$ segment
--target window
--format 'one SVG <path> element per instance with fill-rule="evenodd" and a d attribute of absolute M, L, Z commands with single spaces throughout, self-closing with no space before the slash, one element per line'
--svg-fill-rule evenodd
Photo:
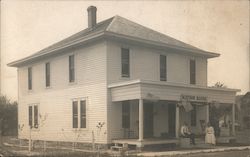
<path fill-rule="evenodd" d="M 192 103 L 193 109 L 191 112 L 191 126 L 196 126 L 196 117 L 197 119 L 196 115 L 197 117 L 196 112 L 196 105 L 193 105 Z"/>
<path fill-rule="evenodd" d="M 32 119 L 33 114 L 32 111 L 32 106 L 29 106 L 29 125 L 32 129 L 33 124 L 32 123 L 33 119 L 32 121 L 33 117 Z"/>
<path fill-rule="evenodd" d="M 166 67 L 166 56 L 164 55 L 160 55 L 160 81 L 166 81 L 166 72 L 167 74 Z"/>
<path fill-rule="evenodd" d="M 80 127 L 82 128 L 86 128 L 86 101 L 81 100 L 80 103 L 80 123 L 81 121 L 80 125 L 81 123 Z"/>
<path fill-rule="evenodd" d="M 76 100 L 72 102 L 72 112 L 73 124 L 73 128 L 86 128 L 86 117 L 87 119 L 86 112 L 86 100 L 82 100 L 78 101 Z M 78 110 L 79 109 L 81 110 Z"/>
<path fill-rule="evenodd" d="M 122 77 L 129 77 L 130 75 L 130 60 L 129 53 L 129 49 L 122 48 L 121 51 L 121 58 L 122 66 L 121 64 L 122 68 L 121 66 L 122 73 Z"/>
<path fill-rule="evenodd" d="M 74 82 L 75 80 L 75 64 L 74 55 L 70 55 L 72 56 L 69 56 L 69 82 Z"/>
<path fill-rule="evenodd" d="M 73 128 L 78 128 L 78 102 L 77 101 L 73 101 L 73 110 L 72 108 L 73 112 Z"/>
<path fill-rule="evenodd" d="M 28 107 L 28 114 L 29 118 L 28 116 L 28 121 L 30 128 L 38 128 L 39 124 L 39 120 L 38 117 L 39 119 L 38 105 L 32 105 Z"/>
<path fill-rule="evenodd" d="M 196 64 L 195 60 L 190 60 L 190 84 L 196 84 Z"/>
<path fill-rule="evenodd" d="M 50 85 L 50 63 L 49 62 L 45 64 L 45 76 L 46 78 L 45 77 L 46 81 L 46 87 L 49 87 Z"/>
<path fill-rule="evenodd" d="M 28 89 L 31 90 L 32 90 L 32 69 L 30 66 L 28 69 Z"/>
<path fill-rule="evenodd" d="M 130 105 L 129 101 L 123 101 L 122 104 L 122 128 L 130 128 Z"/>
<path fill-rule="evenodd" d="M 34 107 L 34 127 L 37 128 L 38 128 L 38 107 L 36 104 Z"/>

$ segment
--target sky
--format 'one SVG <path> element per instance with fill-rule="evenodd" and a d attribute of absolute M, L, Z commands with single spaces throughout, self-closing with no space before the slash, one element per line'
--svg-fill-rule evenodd
<path fill-rule="evenodd" d="M 48 1 L 36 0 L 32 1 L 28 0 L 1 0 L 1 86 L 1 93 L 16 101 L 18 97 L 17 90 L 17 69 L 12 67 L 6 67 L 7 63 L 17 60 L 32 54 L 46 47 L 86 28 L 87 28 L 87 7 L 93 5 L 97 7 L 97 23 L 115 15 L 119 15 L 133 21 L 204 50 L 218 53 L 222 56 L 208 60 L 208 85 L 211 86 L 218 82 L 224 83 L 227 87 L 232 88 L 241 89 L 240 94 L 244 94 L 248 91 L 250 86 L 249 75 L 250 70 L 249 65 L 249 1 L 245 0 L 238 1 L 234 0 L 230 1 L 191 0 L 181 1 L 176 0 L 160 1 L 133 1 L 129 0 L 119 1 L 104 1 L 58 0 Z"/>

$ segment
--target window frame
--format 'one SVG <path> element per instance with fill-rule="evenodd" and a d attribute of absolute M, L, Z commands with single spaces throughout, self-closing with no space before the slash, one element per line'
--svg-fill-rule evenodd
<path fill-rule="evenodd" d="M 87 106 L 87 100 L 85 99 L 79 98 L 81 99 L 72 99 L 72 127 L 74 129 L 87 129 L 88 127 L 87 128 L 88 123 Z M 74 103 L 73 105 L 74 101 L 75 103 L 76 108 L 77 108 L 75 112 L 73 111 L 74 109 Z M 84 107 L 84 111 L 83 109 Z M 82 112 L 83 111 L 85 112 Z"/>
<path fill-rule="evenodd" d="M 121 48 L 121 76 L 124 78 L 129 78 L 130 76 L 130 49 L 128 48 Z"/>
<path fill-rule="evenodd" d="M 87 119 L 86 104 L 86 100 L 80 100 L 80 128 L 86 128 L 87 126 Z M 83 107 L 84 105 L 84 109 L 83 111 Z M 83 102 L 85 103 L 82 103 Z"/>
<path fill-rule="evenodd" d="M 69 68 L 68 66 L 69 70 L 69 82 L 71 83 L 75 82 L 75 77 L 76 79 L 75 74 L 75 55 L 73 54 L 69 56 L 69 61 L 68 59 Z"/>
<path fill-rule="evenodd" d="M 32 81 L 32 74 L 33 76 L 32 72 L 32 70 L 33 72 L 32 67 L 28 67 L 28 90 L 32 90 L 32 83 L 33 79 Z"/>
<path fill-rule="evenodd" d="M 34 117 L 34 128 L 38 128 L 39 124 L 39 116 L 38 105 L 34 105 L 33 107 Z"/>
<path fill-rule="evenodd" d="M 167 81 L 167 56 L 165 55 L 160 55 L 160 81 Z"/>
<path fill-rule="evenodd" d="M 45 85 L 47 88 L 51 86 L 51 69 L 50 62 L 46 62 L 48 63 L 45 63 Z"/>
<path fill-rule="evenodd" d="M 78 122 L 78 101 L 72 101 L 72 128 L 75 128 L 73 129 L 78 128 L 79 125 L 78 124 L 79 120 Z"/>
<path fill-rule="evenodd" d="M 190 78 L 190 84 L 191 84 L 195 85 L 196 83 L 196 60 L 194 59 L 190 59 L 189 64 Z"/>
<path fill-rule="evenodd" d="M 39 110 L 39 105 L 37 104 L 30 104 L 32 105 L 28 105 L 28 124 L 31 129 L 39 129 L 40 122 L 39 121 L 39 113 L 40 115 Z"/>
<path fill-rule="evenodd" d="M 30 128 L 34 127 L 33 126 L 33 108 L 30 104 L 30 106 L 28 106 L 28 123 Z"/>

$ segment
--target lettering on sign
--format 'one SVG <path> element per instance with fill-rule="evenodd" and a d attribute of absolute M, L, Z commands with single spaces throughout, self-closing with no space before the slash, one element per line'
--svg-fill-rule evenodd
<path fill-rule="evenodd" d="M 181 95 L 181 100 L 185 99 L 183 100 L 196 101 L 203 101 L 203 102 L 207 101 L 207 97 L 203 96 L 199 96 L 187 95 Z"/>

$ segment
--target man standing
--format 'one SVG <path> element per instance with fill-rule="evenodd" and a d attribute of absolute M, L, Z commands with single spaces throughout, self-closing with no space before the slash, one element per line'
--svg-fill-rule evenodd
<path fill-rule="evenodd" d="M 194 133 L 191 132 L 188 127 L 186 122 L 184 122 L 183 126 L 181 128 L 181 136 L 185 138 L 190 138 L 190 143 L 194 145 L 195 145 L 195 137 Z"/>

